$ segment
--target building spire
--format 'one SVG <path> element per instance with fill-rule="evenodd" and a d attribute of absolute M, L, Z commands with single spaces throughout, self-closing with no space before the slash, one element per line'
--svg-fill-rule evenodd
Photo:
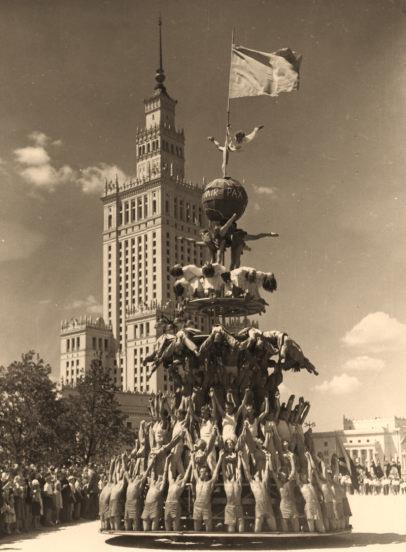
<path fill-rule="evenodd" d="M 159 15 L 158 23 L 159 31 L 159 67 L 156 72 L 155 79 L 157 83 L 155 86 L 155 90 L 159 90 L 166 91 L 164 84 L 165 79 L 165 75 L 163 67 L 162 50 L 162 24 L 161 15 Z"/>

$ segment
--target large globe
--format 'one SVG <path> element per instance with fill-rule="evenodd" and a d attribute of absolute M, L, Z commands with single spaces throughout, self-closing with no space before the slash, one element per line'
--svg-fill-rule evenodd
<path fill-rule="evenodd" d="M 225 178 L 218 178 L 207 184 L 202 195 L 202 202 L 203 208 L 207 217 L 210 221 L 217 222 L 224 224 L 235 212 L 238 219 L 242 216 L 246 208 L 248 201 L 248 196 L 242 184 L 233 178 L 227 177 Z"/>

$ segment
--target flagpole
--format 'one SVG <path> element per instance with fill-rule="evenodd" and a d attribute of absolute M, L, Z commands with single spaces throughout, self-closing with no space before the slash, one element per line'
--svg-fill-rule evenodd
<path fill-rule="evenodd" d="M 223 178 L 227 177 L 227 169 L 229 153 L 228 148 L 228 142 L 230 122 L 230 107 L 229 86 L 231 70 L 232 57 L 234 41 L 234 27 L 232 30 L 231 44 L 230 53 L 230 64 L 229 79 L 227 93 L 227 125 L 226 127 L 225 138 L 223 156 L 223 163 L 222 167 L 223 171 Z"/>

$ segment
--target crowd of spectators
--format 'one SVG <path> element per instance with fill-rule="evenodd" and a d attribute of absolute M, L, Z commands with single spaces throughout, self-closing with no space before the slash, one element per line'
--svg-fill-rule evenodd
<path fill-rule="evenodd" d="M 36 466 L 32 464 L 28 466 L 15 465 L 1 468 L 0 493 L 0 537 L 7 535 L 39 530 L 44 527 L 49 527 L 61 524 L 68 524 L 81 519 L 95 520 L 98 515 L 99 477 L 100 469 L 95 466 L 86 466 L 72 465 L 68 467 L 46 466 Z"/>
<path fill-rule="evenodd" d="M 386 462 L 382 465 L 379 461 L 374 461 L 363 464 L 357 462 L 355 467 L 357 478 L 357 487 L 355 489 L 349 476 L 342 476 L 342 484 L 345 485 L 347 494 L 378 495 L 406 495 L 406 477 L 402 476 L 402 472 L 401 467 L 398 461 L 393 460 L 390 462 Z"/>

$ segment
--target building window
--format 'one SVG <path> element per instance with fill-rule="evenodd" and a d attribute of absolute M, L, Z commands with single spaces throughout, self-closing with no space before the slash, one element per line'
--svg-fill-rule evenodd
<path fill-rule="evenodd" d="M 157 194 L 154 192 L 152 195 L 152 214 L 156 214 L 157 212 Z"/>
<path fill-rule="evenodd" d="M 76 340 L 76 346 L 78 350 L 80 347 L 80 337 L 77 337 Z"/>
<path fill-rule="evenodd" d="M 97 344 L 96 346 L 97 342 L 96 337 L 92 337 L 92 349 L 95 350 L 96 350 Z"/>

